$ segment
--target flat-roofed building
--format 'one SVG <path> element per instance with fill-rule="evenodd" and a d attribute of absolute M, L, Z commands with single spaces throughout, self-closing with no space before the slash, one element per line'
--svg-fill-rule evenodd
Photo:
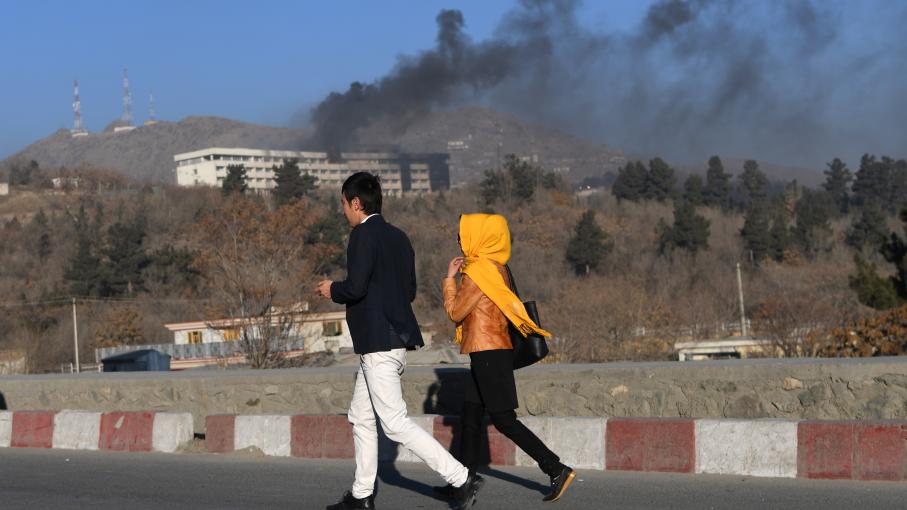
<path fill-rule="evenodd" d="M 177 184 L 181 186 L 204 186 L 221 187 L 230 165 L 244 165 L 249 189 L 261 193 L 270 192 L 276 185 L 274 178 L 274 167 L 280 165 L 286 160 L 294 160 L 302 173 L 315 177 L 320 188 L 338 190 L 348 176 L 361 171 L 369 172 L 379 177 L 385 194 L 395 196 L 407 193 L 425 193 L 449 188 L 449 155 L 442 153 L 420 154 L 389 152 L 353 152 L 341 153 L 338 158 L 332 158 L 325 152 L 269 150 L 242 148 L 209 148 L 174 155 Z"/>

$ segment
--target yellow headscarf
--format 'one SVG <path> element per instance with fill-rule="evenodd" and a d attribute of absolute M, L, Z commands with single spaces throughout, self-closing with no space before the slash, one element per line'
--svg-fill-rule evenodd
<path fill-rule="evenodd" d="M 460 217 L 460 242 L 466 262 L 461 272 L 465 274 L 476 283 L 482 292 L 492 300 L 524 337 L 530 334 L 538 334 L 549 338 L 552 334 L 542 329 L 532 321 L 520 299 L 510 290 L 494 263 L 505 265 L 509 261 L 511 253 L 511 239 L 507 221 L 503 216 L 484 214 L 465 214 Z M 456 339 L 458 343 L 462 342 L 462 324 L 457 329 Z"/>

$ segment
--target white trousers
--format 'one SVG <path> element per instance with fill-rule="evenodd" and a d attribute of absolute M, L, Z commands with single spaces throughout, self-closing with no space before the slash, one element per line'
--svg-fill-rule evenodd
<path fill-rule="evenodd" d="M 427 432 L 408 418 L 400 380 L 406 365 L 406 349 L 395 349 L 390 351 L 360 355 L 360 366 L 356 380 L 348 418 L 353 427 L 356 465 L 355 480 L 352 489 L 352 495 L 357 498 L 365 498 L 373 493 L 378 469 L 378 436 L 376 417 L 388 438 L 411 451 L 447 482 L 457 487 L 465 483 L 469 470 L 459 462 Z"/>

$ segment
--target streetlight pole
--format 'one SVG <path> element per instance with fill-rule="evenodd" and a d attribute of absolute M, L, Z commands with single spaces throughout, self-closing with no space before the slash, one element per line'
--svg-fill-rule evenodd
<path fill-rule="evenodd" d="M 736 266 L 739 299 L 740 314 L 741 332 L 743 337 L 748 336 L 748 333 L 745 314 L 744 297 L 742 283 L 741 269 L 739 262 Z"/>
<path fill-rule="evenodd" d="M 76 300 L 73 296 L 72 301 L 73 329 L 74 346 L 75 360 L 75 369 L 76 373 L 80 373 L 79 347 L 78 334 L 77 314 L 76 307 Z"/>

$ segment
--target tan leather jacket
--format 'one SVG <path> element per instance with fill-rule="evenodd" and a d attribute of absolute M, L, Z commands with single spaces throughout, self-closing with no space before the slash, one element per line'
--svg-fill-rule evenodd
<path fill-rule="evenodd" d="M 492 302 L 468 276 L 464 274 L 458 289 L 455 278 L 447 278 L 443 279 L 444 307 L 449 318 L 454 322 L 463 325 L 463 340 L 461 346 L 461 353 L 465 354 L 482 351 L 500 349 L 513 349 L 508 329 L 509 321 L 496 305 Z M 502 265 L 497 267 L 506 281 L 508 281 L 506 271 Z"/>

